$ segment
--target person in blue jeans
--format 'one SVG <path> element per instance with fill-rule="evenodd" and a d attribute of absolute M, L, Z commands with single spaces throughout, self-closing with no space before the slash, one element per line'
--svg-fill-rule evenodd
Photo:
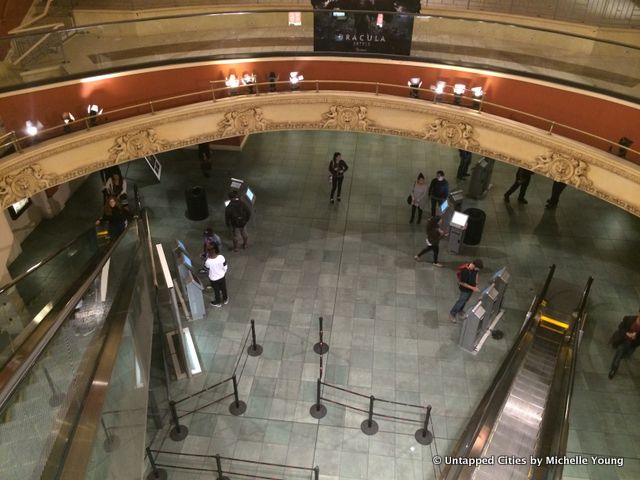
<path fill-rule="evenodd" d="M 612 336 L 609 342 L 616 350 L 610 369 L 608 377 L 610 380 L 614 377 L 619 367 L 621 360 L 631 355 L 640 344 L 640 312 L 635 316 L 625 316 Z"/>
<path fill-rule="evenodd" d="M 457 323 L 457 316 L 464 313 L 464 308 L 467 302 L 471 297 L 473 292 L 479 292 L 478 283 L 478 271 L 483 268 L 483 263 L 481 259 L 476 259 L 471 262 L 462 265 L 457 272 L 457 279 L 460 292 L 458 299 L 450 311 L 450 319 L 452 323 Z"/>
<path fill-rule="evenodd" d="M 427 193 L 431 200 L 431 215 L 432 217 L 436 215 L 436 206 L 441 206 L 443 202 L 447 199 L 449 191 L 449 186 L 444 173 L 442 170 L 438 170 L 435 178 L 433 178 L 429 186 Z"/>

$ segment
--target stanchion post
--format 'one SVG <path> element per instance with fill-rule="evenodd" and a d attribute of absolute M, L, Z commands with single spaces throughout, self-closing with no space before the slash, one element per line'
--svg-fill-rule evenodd
<path fill-rule="evenodd" d="M 167 474 L 166 470 L 158 469 L 156 464 L 153 458 L 152 453 L 149 447 L 146 447 L 147 459 L 148 457 L 151 467 L 151 472 L 147 475 L 146 480 L 167 480 Z"/>
<path fill-rule="evenodd" d="M 363 421 L 361 425 L 361 431 L 367 435 L 373 435 L 377 433 L 378 429 L 378 424 L 373 419 L 373 411 L 375 398 L 372 394 L 369 398 L 370 398 L 370 402 L 367 420 Z"/>
<path fill-rule="evenodd" d="M 310 409 L 310 413 L 313 418 L 317 419 L 321 419 L 326 415 L 327 411 L 326 407 L 321 404 L 321 389 L 322 383 L 320 377 L 317 380 L 317 385 L 316 404 L 312 405 Z"/>
<path fill-rule="evenodd" d="M 229 478 L 223 475 L 221 460 L 220 456 L 221 455 L 217 454 L 215 455 L 217 474 L 217 480 L 229 480 Z"/>
<path fill-rule="evenodd" d="M 119 437 L 116 435 L 110 434 L 106 425 L 103 418 L 101 418 L 101 425 L 105 434 L 105 439 L 103 443 L 103 448 L 105 452 L 109 453 L 115 450 L 119 447 L 120 443 Z"/>
<path fill-rule="evenodd" d="M 329 345 L 324 342 L 323 337 L 323 317 L 319 317 L 319 342 L 314 345 L 313 349 L 316 354 L 323 355 L 329 351 Z"/>
<path fill-rule="evenodd" d="M 234 400 L 229 407 L 229 411 L 232 415 L 237 416 L 241 415 L 245 412 L 247 407 L 246 403 L 240 400 L 239 397 L 237 379 L 235 373 L 232 377 L 233 389 Z"/>
<path fill-rule="evenodd" d="M 314 480 L 319 480 L 319 467 L 317 466 L 315 467 L 314 468 Z"/>
<path fill-rule="evenodd" d="M 56 407 L 60 406 L 63 402 L 65 397 L 63 394 L 58 391 L 46 367 L 43 367 L 44 374 L 46 378 L 48 384 L 51 391 L 51 396 L 49 399 L 49 405 L 52 407 Z"/>
<path fill-rule="evenodd" d="M 251 335 L 251 344 L 247 350 L 248 355 L 253 357 L 261 355 L 263 351 L 263 347 L 256 342 L 255 321 L 251 318 L 251 329 L 250 327 Z"/>
<path fill-rule="evenodd" d="M 415 432 L 415 437 L 416 441 L 422 445 L 428 445 L 432 443 L 433 439 L 433 434 L 428 430 L 428 426 L 431 416 L 431 412 L 432 406 L 428 405 L 426 408 L 425 420 L 424 421 L 423 428 L 419 429 Z"/>
<path fill-rule="evenodd" d="M 170 411 L 172 418 L 174 426 L 170 432 L 170 438 L 174 441 L 182 441 L 188 434 L 188 428 L 185 426 L 180 424 L 176 409 L 176 404 L 173 400 L 169 402 Z"/>

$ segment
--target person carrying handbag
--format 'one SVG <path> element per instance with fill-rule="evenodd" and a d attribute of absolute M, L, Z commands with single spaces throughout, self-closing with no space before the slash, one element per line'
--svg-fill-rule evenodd
<path fill-rule="evenodd" d="M 417 224 L 420 224 L 423 212 L 426 206 L 427 196 L 427 186 L 425 182 L 425 176 L 420 172 L 413 186 L 410 197 L 407 199 L 409 204 L 411 205 L 411 217 L 409 222 L 411 225 L 414 221 L 416 210 L 418 213 Z"/>

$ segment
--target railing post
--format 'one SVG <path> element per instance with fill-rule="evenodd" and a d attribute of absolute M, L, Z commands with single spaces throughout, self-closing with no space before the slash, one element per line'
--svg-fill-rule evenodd
<path fill-rule="evenodd" d="M 217 480 L 229 480 L 229 478 L 224 476 L 222 470 L 221 459 L 219 454 L 215 454 L 216 463 L 217 475 Z"/>
<path fill-rule="evenodd" d="M 322 383 L 320 377 L 317 380 L 317 385 L 316 404 L 312 405 L 310 409 L 310 413 L 313 418 L 317 419 L 321 419 L 326 415 L 327 411 L 326 407 L 321 404 L 321 387 Z"/>
<path fill-rule="evenodd" d="M 375 95 L 378 96 L 379 94 L 379 84 L 380 83 L 376 82 L 376 86 Z"/>
<path fill-rule="evenodd" d="M 320 355 L 326 354 L 329 350 L 329 344 L 324 343 L 323 336 L 323 317 L 319 317 L 319 342 L 314 345 L 313 348 L 314 352 Z"/>
<path fill-rule="evenodd" d="M 152 453 L 149 447 L 146 447 L 147 459 L 148 457 L 151 467 L 151 472 L 147 475 L 146 480 L 167 480 L 167 474 L 166 470 L 158 469 L 156 464 L 153 458 Z"/>
<path fill-rule="evenodd" d="M 229 407 L 229 411 L 232 415 L 237 416 L 241 415 L 245 412 L 247 407 L 246 403 L 240 400 L 239 397 L 237 381 L 235 373 L 232 377 L 233 389 L 234 400 Z"/>
<path fill-rule="evenodd" d="M 13 138 L 12 141 L 13 146 L 14 144 L 14 149 L 15 149 L 17 153 L 22 153 L 22 149 L 19 142 L 17 137 L 15 131 L 12 131 L 11 133 Z"/>
<path fill-rule="evenodd" d="M 185 425 L 180 425 L 174 401 L 169 402 L 170 411 L 174 425 L 174 426 L 170 432 L 170 438 L 174 441 L 182 441 L 188 434 L 188 429 Z"/>
<path fill-rule="evenodd" d="M 154 115 L 155 113 L 153 105 L 153 102 L 151 101 L 150 100 L 149 105 L 151 110 L 151 114 Z"/>
<path fill-rule="evenodd" d="M 415 437 L 416 441 L 422 445 L 428 445 L 432 443 L 433 439 L 433 434 L 428 430 L 428 426 L 430 419 L 432 406 L 428 405 L 426 408 L 425 420 L 424 421 L 423 428 L 419 429 L 415 432 Z"/>
<path fill-rule="evenodd" d="M 315 467 L 314 468 L 314 480 L 319 480 L 319 467 L 317 466 Z"/>
<path fill-rule="evenodd" d="M 262 346 L 257 344 L 256 340 L 255 327 L 255 323 L 253 319 L 250 320 L 251 324 L 250 330 L 251 336 L 251 344 L 247 350 L 248 355 L 253 357 L 262 355 L 263 350 Z"/>
<path fill-rule="evenodd" d="M 44 374 L 46 378 L 48 384 L 51 391 L 51 396 L 49 399 L 49 405 L 52 407 L 56 407 L 60 406 L 63 402 L 65 397 L 64 394 L 60 393 L 53 382 L 49 373 L 46 367 L 43 367 Z"/>
<path fill-rule="evenodd" d="M 551 135 L 553 131 L 554 127 L 556 123 L 554 120 L 551 124 L 550 128 L 549 129 L 548 134 Z"/>
<path fill-rule="evenodd" d="M 317 79 L 315 82 L 316 89 L 316 93 L 319 93 L 319 82 Z"/>
<path fill-rule="evenodd" d="M 110 434 L 106 425 L 103 418 L 101 418 L 101 425 L 105 434 L 105 440 L 103 443 L 103 447 L 105 452 L 109 453 L 115 450 L 119 447 L 120 443 L 119 436 Z"/>
<path fill-rule="evenodd" d="M 370 398 L 370 402 L 367 420 L 363 421 L 361 425 L 361 431 L 367 435 L 373 435 L 377 433 L 378 429 L 378 424 L 373 419 L 373 411 L 375 398 L 372 394 L 369 398 Z"/>
<path fill-rule="evenodd" d="M 211 86 L 212 97 L 212 101 L 215 102 L 216 100 L 215 94 L 215 90 L 213 84 Z"/>

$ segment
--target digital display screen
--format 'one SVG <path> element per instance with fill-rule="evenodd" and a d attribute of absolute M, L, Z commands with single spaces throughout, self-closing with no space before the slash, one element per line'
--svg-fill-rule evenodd
<path fill-rule="evenodd" d="M 192 262 L 190 258 L 186 255 L 184 253 L 180 255 L 181 260 L 190 270 L 192 267 Z"/>
<path fill-rule="evenodd" d="M 441 212 L 444 212 L 448 207 L 448 202 L 446 199 L 440 206 Z"/>
<path fill-rule="evenodd" d="M 253 203 L 254 195 L 252 191 L 248 188 L 247 187 L 246 194 L 247 198 Z"/>
<path fill-rule="evenodd" d="M 7 208 L 12 219 L 16 219 L 32 204 L 31 198 L 27 198 L 14 203 Z"/>
<path fill-rule="evenodd" d="M 228 200 L 224 201 L 225 208 L 226 207 L 229 205 L 230 201 L 231 200 Z"/>
<path fill-rule="evenodd" d="M 451 223 L 452 224 L 461 227 L 466 227 L 466 226 L 468 219 L 468 215 L 465 214 L 457 211 L 455 211 L 452 218 Z"/>

